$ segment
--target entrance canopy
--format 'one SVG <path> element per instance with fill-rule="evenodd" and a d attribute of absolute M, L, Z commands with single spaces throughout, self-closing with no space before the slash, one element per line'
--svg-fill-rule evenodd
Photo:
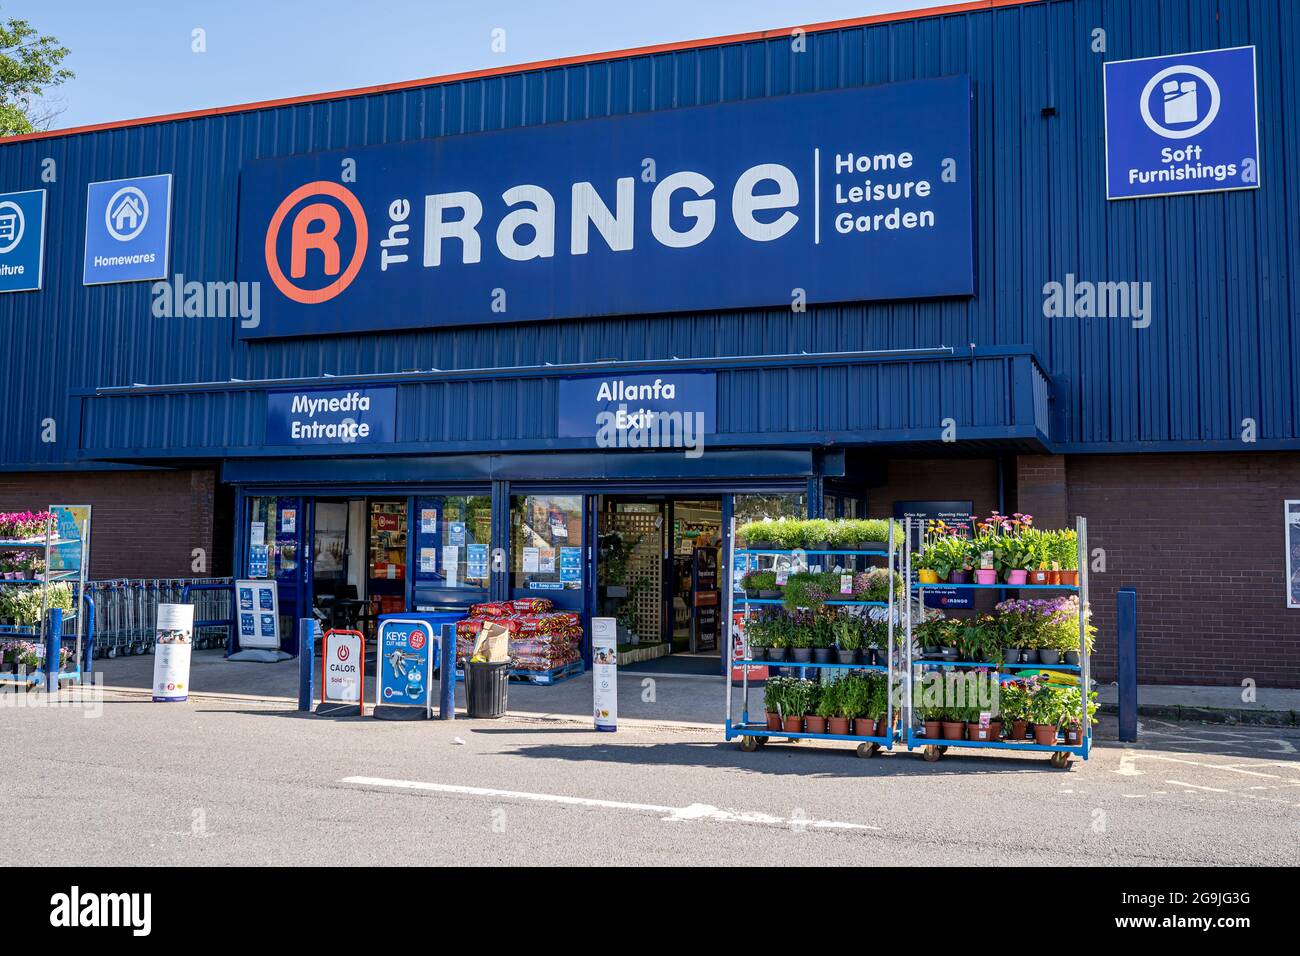
<path fill-rule="evenodd" d="M 100 388 L 80 395 L 81 423 L 78 453 L 81 459 L 163 465 L 215 460 L 373 457 L 669 449 L 679 456 L 699 450 L 904 446 L 911 450 L 1046 451 L 1051 444 L 1050 380 L 1028 347 L 944 349 L 758 356 L 451 371 L 431 370 L 388 374 Z"/>

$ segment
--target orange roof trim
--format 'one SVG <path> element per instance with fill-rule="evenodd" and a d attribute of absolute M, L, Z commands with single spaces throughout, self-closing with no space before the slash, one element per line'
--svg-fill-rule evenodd
<path fill-rule="evenodd" d="M 0 138 L 0 145 L 17 142 L 65 136 L 166 122 L 244 112 L 418 88 L 468 80 L 609 60 L 710 47 L 790 35 L 795 30 L 817 32 L 913 19 L 918 19 L 1036 3 L 1045 0 L 968 0 L 946 5 L 796 26 L 580 55 L 357 88 L 101 123 Z"/>

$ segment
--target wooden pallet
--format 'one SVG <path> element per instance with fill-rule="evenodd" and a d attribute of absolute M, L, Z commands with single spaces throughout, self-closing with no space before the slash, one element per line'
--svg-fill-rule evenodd
<path fill-rule="evenodd" d="M 543 671 L 515 669 L 511 671 L 510 679 L 540 685 L 552 685 L 574 677 L 580 676 L 585 673 L 585 663 L 580 659 L 561 666 Z"/>

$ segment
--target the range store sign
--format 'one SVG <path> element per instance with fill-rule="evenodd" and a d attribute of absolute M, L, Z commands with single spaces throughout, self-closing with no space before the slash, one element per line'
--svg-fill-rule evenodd
<path fill-rule="evenodd" d="M 1240 47 L 1105 63 L 1104 72 L 1106 127 L 1107 198 L 1121 199 L 1259 187 L 1259 159 L 1255 47 Z"/>
<path fill-rule="evenodd" d="M 266 445 L 340 445 L 386 443 L 394 441 L 396 400 L 396 389 L 392 387 L 267 392 Z"/>
<path fill-rule="evenodd" d="M 243 170 L 240 193 L 239 278 L 263 283 L 263 321 L 240 336 L 265 337 L 589 316 L 973 294 L 970 78 L 958 76 L 383 145 L 253 162 Z"/>

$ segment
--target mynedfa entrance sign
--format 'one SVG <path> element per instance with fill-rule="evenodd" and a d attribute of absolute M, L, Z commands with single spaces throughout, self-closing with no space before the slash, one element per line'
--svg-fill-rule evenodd
<path fill-rule="evenodd" d="M 973 294 L 971 83 L 965 75 L 862 88 L 776 97 L 256 161 L 243 168 L 240 191 L 239 279 L 262 282 L 262 314 L 257 325 L 240 324 L 243 337 L 287 336 L 586 316 Z"/>

